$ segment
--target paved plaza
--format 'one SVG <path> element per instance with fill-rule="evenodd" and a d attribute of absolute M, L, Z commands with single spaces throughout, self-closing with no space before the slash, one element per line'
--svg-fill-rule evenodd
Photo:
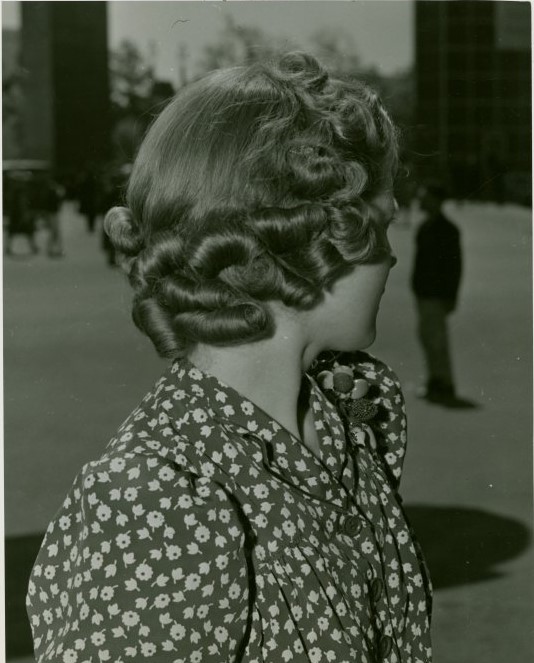
<path fill-rule="evenodd" d="M 380 310 L 378 339 L 371 351 L 394 366 L 405 389 L 409 421 L 409 447 L 402 487 L 405 505 L 425 551 L 435 586 L 433 630 L 436 663 L 525 663 L 534 660 L 534 584 L 530 533 L 532 522 L 532 317 L 531 214 L 525 207 L 465 204 L 446 207 L 463 234 L 465 269 L 458 310 L 451 319 L 453 355 L 460 395 L 475 400 L 481 407 L 471 410 L 448 410 L 417 399 L 415 392 L 423 377 L 422 359 L 415 335 L 415 314 L 409 283 L 414 234 L 413 224 L 401 223 L 392 226 L 391 239 L 399 258 Z M 14 248 L 22 255 L 4 260 L 4 434 L 7 621 L 12 654 L 29 663 L 22 603 L 27 570 L 43 532 L 83 463 L 98 456 L 111 435 L 160 374 L 164 365 L 130 321 L 130 293 L 123 273 L 107 266 L 98 234 L 89 234 L 72 204 L 68 202 L 61 211 L 66 257 L 54 260 L 42 253 L 31 257 L 23 255 L 26 250 L 22 237 Z M 43 230 L 37 239 L 44 248 Z"/>

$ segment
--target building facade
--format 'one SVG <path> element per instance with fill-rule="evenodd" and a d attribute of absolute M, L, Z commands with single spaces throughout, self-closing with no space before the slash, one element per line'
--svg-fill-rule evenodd
<path fill-rule="evenodd" d="M 100 163 L 107 158 L 110 139 L 110 114 L 107 42 L 107 11 L 105 2 L 26 2 L 22 2 L 21 59 L 23 74 L 23 122 L 24 132 L 23 157 L 47 161 L 60 178 L 67 179 L 75 175 L 87 164 Z"/>
<path fill-rule="evenodd" d="M 429 173 L 445 182 L 456 196 L 464 198 L 529 201 L 531 174 L 531 9 L 529 2 L 515 2 L 476 0 L 469 2 L 437 2 L 430 0 L 418 0 L 415 4 L 416 26 L 416 85 L 417 97 L 416 160 L 420 172 Z"/>
<path fill-rule="evenodd" d="M 23 135 L 21 120 L 22 92 L 21 90 L 22 74 L 20 63 L 20 32 L 15 29 L 2 29 L 2 150 L 3 160 L 21 158 Z"/>

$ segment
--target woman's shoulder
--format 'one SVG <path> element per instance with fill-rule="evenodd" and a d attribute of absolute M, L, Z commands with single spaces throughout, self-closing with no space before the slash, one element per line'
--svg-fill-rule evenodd
<path fill-rule="evenodd" d="M 143 456 L 159 456 L 166 457 L 171 446 L 176 443 L 178 437 L 175 422 L 180 420 L 185 414 L 185 407 L 181 407 L 181 403 L 176 394 L 178 386 L 171 378 L 168 369 L 155 383 L 145 395 L 141 401 L 126 417 L 111 436 L 102 455 L 95 463 L 102 464 L 116 462 L 117 457 L 131 462 L 136 458 Z"/>
<path fill-rule="evenodd" d="M 155 383 L 135 409 L 130 413 L 110 439 L 99 459 L 83 468 L 86 473 L 102 472 L 110 474 L 114 482 L 121 481 L 120 473 L 141 473 L 141 477 L 146 477 L 168 466 L 188 474 L 215 479 L 222 484 L 232 483 L 230 478 L 233 455 L 220 452 L 231 446 L 230 440 L 234 438 L 224 419 L 213 410 L 214 405 L 207 393 L 209 386 L 199 378 L 195 381 L 178 370 L 181 366 L 174 362 Z M 242 457 L 246 455 L 246 450 L 239 448 Z M 121 468 L 119 474 L 113 472 L 114 468 Z M 224 410 L 224 403 L 219 403 L 220 408 Z M 212 459 L 221 456 L 217 463 Z"/>

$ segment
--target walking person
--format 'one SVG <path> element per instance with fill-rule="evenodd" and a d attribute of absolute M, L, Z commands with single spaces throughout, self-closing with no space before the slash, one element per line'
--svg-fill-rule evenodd
<path fill-rule="evenodd" d="M 26 238 L 31 254 L 36 255 L 39 251 L 35 237 L 36 231 L 36 215 L 33 203 L 34 194 L 33 189 L 33 174 L 29 171 L 16 171 L 4 175 L 4 204 L 8 219 L 6 236 L 4 243 L 4 251 L 7 256 L 14 256 L 13 243 L 15 236 L 22 235 Z"/>
<path fill-rule="evenodd" d="M 420 205 L 425 216 L 417 231 L 415 259 L 412 276 L 412 289 L 416 298 L 418 322 L 418 336 L 424 353 L 427 379 L 420 395 L 428 401 L 450 407 L 468 406 L 471 402 L 457 397 L 452 363 L 448 327 L 448 317 L 456 309 L 462 273 L 462 256 L 460 230 L 443 212 L 443 204 L 446 198 L 446 189 L 438 183 L 427 183 L 421 190 L 419 195 Z"/>
<path fill-rule="evenodd" d="M 43 182 L 42 198 L 39 211 L 43 218 L 48 233 L 47 244 L 47 255 L 51 258 L 64 258 L 63 239 L 61 225 L 60 212 L 65 194 L 64 188 L 50 176 L 46 176 Z"/>
<path fill-rule="evenodd" d="M 89 233 L 94 233 L 96 225 L 97 218 L 100 212 L 100 185 L 96 165 L 90 164 L 82 174 L 78 189 L 79 209 L 80 214 L 85 217 L 87 225 L 87 229 Z"/>
<path fill-rule="evenodd" d="M 133 320 L 170 362 L 168 369 L 120 427 L 101 456 L 83 468 L 47 533 L 32 573 L 27 601 L 38 663 L 154 660 L 160 663 L 328 663 L 429 663 L 431 588 L 420 548 L 405 518 L 398 492 L 406 443 L 406 421 L 400 384 L 390 368 L 364 351 L 375 339 L 378 308 L 394 258 L 386 235 L 397 206 L 392 192 L 397 156 L 397 132 L 376 94 L 363 84 L 334 79 L 312 56 L 290 53 L 272 62 L 217 71 L 181 90 L 152 125 L 135 160 L 124 205 L 111 209 L 104 222 L 134 291 Z"/>

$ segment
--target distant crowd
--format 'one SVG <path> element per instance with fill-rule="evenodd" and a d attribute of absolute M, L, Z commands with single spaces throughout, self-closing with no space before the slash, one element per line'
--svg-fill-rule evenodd
<path fill-rule="evenodd" d="M 15 256 L 14 242 L 16 236 L 25 238 L 30 254 L 36 255 L 41 249 L 36 240 L 36 233 L 44 228 L 47 237 L 45 251 L 49 258 L 60 258 L 64 256 L 64 248 L 59 214 L 63 200 L 70 199 L 78 202 L 79 212 L 85 217 L 89 234 L 97 230 L 97 219 L 111 207 L 119 203 L 129 175 L 129 164 L 113 165 L 103 169 L 95 166 L 89 166 L 73 181 L 66 185 L 60 184 L 47 168 L 45 164 L 20 160 L 4 164 L 3 179 L 4 249 L 5 256 Z M 112 245 L 102 229 L 101 244 L 109 266 L 115 266 L 115 253 Z"/>

